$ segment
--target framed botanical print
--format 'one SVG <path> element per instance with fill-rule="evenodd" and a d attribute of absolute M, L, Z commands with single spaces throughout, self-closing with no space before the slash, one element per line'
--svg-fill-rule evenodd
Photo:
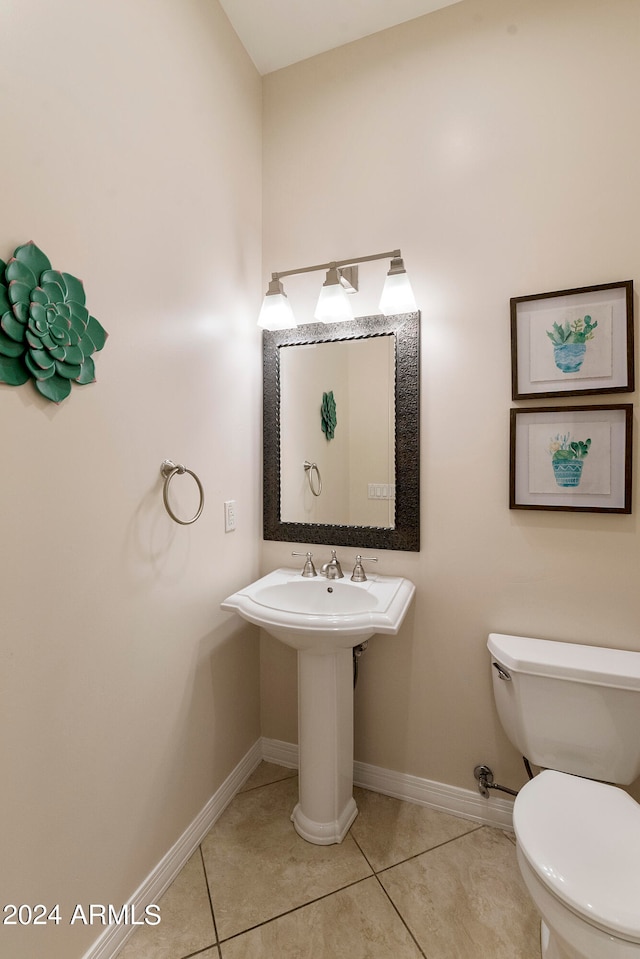
<path fill-rule="evenodd" d="M 575 406 L 520 409 L 511 409 L 510 434 L 510 508 L 600 512 L 631 513 L 632 467 L 632 404 Z"/>
<path fill-rule="evenodd" d="M 634 390 L 634 360 L 633 281 L 620 282 L 512 298 L 510 302 L 512 366 L 512 396 L 513 400 L 545 397 L 571 396 L 614 392 L 630 392 Z"/>

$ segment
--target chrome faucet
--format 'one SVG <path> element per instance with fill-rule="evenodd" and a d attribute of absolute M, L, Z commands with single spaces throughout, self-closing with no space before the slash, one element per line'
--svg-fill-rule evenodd
<path fill-rule="evenodd" d="M 337 557 L 336 550 L 332 550 L 331 560 L 323 565 L 321 568 L 320 573 L 330 579 L 339 579 L 344 577 L 340 563 Z"/>

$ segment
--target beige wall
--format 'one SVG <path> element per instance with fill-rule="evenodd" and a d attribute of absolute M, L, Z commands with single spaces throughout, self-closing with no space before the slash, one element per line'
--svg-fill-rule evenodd
<path fill-rule="evenodd" d="M 125 903 L 259 737 L 258 640 L 254 630 L 219 610 L 219 601 L 258 573 L 260 497 L 260 337 L 254 322 L 260 299 L 261 81 L 215 0 L 5 0 L 0 11 L 1 229 L 0 257 L 7 259 L 17 245 L 32 238 L 59 268 L 83 278 L 91 310 L 111 335 L 96 361 L 98 383 L 77 389 L 58 407 L 41 399 L 31 387 L 0 387 L 2 553 L 0 595 L 1 830 L 0 853 L 3 902 L 61 904 L 62 924 L 44 929 L 0 926 L 0 955 L 21 958 L 78 959 L 102 929 L 67 923 L 74 903 Z M 159 467 L 167 456 L 196 470 L 207 493 L 203 516 L 191 527 L 176 526 L 163 509 Z M 194 507 L 188 479 L 176 477 L 170 486 L 184 514 Z M 236 499 L 238 529 L 224 535 L 222 502 Z"/>
<path fill-rule="evenodd" d="M 473 790 L 473 765 L 489 762 L 498 781 L 515 787 L 524 779 L 520 761 L 499 727 L 492 701 L 486 639 L 490 630 L 640 649 L 637 516 L 509 511 L 507 483 L 510 392 L 509 297 L 631 278 L 638 284 L 638 254 L 640 130 L 632 112 L 640 85 L 640 6 L 630 0 L 467 0 L 457 5 L 265 77 L 264 273 L 401 246 L 422 314 L 422 549 L 419 554 L 381 553 L 379 571 L 407 575 L 419 587 L 412 613 L 398 638 L 374 638 L 362 660 L 356 699 L 356 759 Z M 296 737 L 294 654 L 263 636 L 262 734 L 291 741 Z M 262 564 L 265 570 L 289 561 L 287 544 L 264 543 Z M 384 271 L 365 288 L 359 313 L 375 312 Z M 316 291 L 306 287 L 299 304 L 310 311 Z M 357 550 L 341 549 L 339 553 L 348 566 Z M 328 543 L 314 550 L 320 563 L 328 553 Z M 293 282 L 285 284 L 291 300 L 298 296 Z M 621 394 L 608 399 L 622 403 L 636 397 Z"/>

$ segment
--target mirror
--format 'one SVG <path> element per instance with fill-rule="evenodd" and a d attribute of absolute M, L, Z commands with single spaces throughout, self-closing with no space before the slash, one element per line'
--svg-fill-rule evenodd
<path fill-rule="evenodd" d="M 395 435 L 394 398 L 395 342 L 392 334 L 355 340 L 285 346 L 280 349 L 280 513 L 282 521 L 339 525 L 373 526 L 391 528 L 395 525 L 394 487 L 395 483 L 394 443 Z M 300 468 L 301 463 L 312 463 L 312 472 Z M 326 407 L 323 421 L 321 410 L 323 399 Z"/>
<path fill-rule="evenodd" d="M 364 549 L 419 550 L 419 312 L 388 317 L 374 315 L 339 324 L 311 324 L 289 330 L 263 333 L 264 539 L 290 542 L 353 546 Z"/>

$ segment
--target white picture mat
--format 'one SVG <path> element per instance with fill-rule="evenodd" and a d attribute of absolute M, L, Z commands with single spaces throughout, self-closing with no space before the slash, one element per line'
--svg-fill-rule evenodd
<path fill-rule="evenodd" d="M 519 396 L 527 394 L 623 388 L 628 387 L 627 344 L 627 312 L 626 287 L 622 285 L 617 288 L 517 302 L 515 332 L 517 343 L 517 392 Z M 546 329 L 550 329 L 554 318 L 582 316 L 589 313 L 597 319 L 599 324 L 591 341 L 587 345 L 586 368 L 574 374 L 564 374 L 554 366 L 552 343 L 546 335 Z M 544 353 L 542 337 L 547 341 L 549 364 L 544 364 L 541 358 Z M 601 332 L 607 333 L 598 344 L 598 337 Z M 546 326 L 548 317 L 551 325 Z"/>
<path fill-rule="evenodd" d="M 625 509 L 626 415 L 624 408 L 571 412 L 567 409 L 556 412 L 544 411 L 518 413 L 515 420 L 515 449 L 513 466 L 515 470 L 514 495 L 514 506 L 565 507 L 588 509 Z M 530 489 L 532 469 L 535 475 L 536 465 L 531 458 L 531 448 L 532 436 L 535 447 L 535 435 L 540 436 L 539 426 L 543 427 L 550 437 L 562 432 L 570 432 L 576 439 L 582 439 L 583 425 L 593 429 L 596 424 L 603 424 L 609 431 L 609 493 L 587 492 L 577 493 L 575 489 L 562 489 L 557 487 L 550 492 Z M 598 470 L 600 478 L 605 467 L 601 461 Z"/>

